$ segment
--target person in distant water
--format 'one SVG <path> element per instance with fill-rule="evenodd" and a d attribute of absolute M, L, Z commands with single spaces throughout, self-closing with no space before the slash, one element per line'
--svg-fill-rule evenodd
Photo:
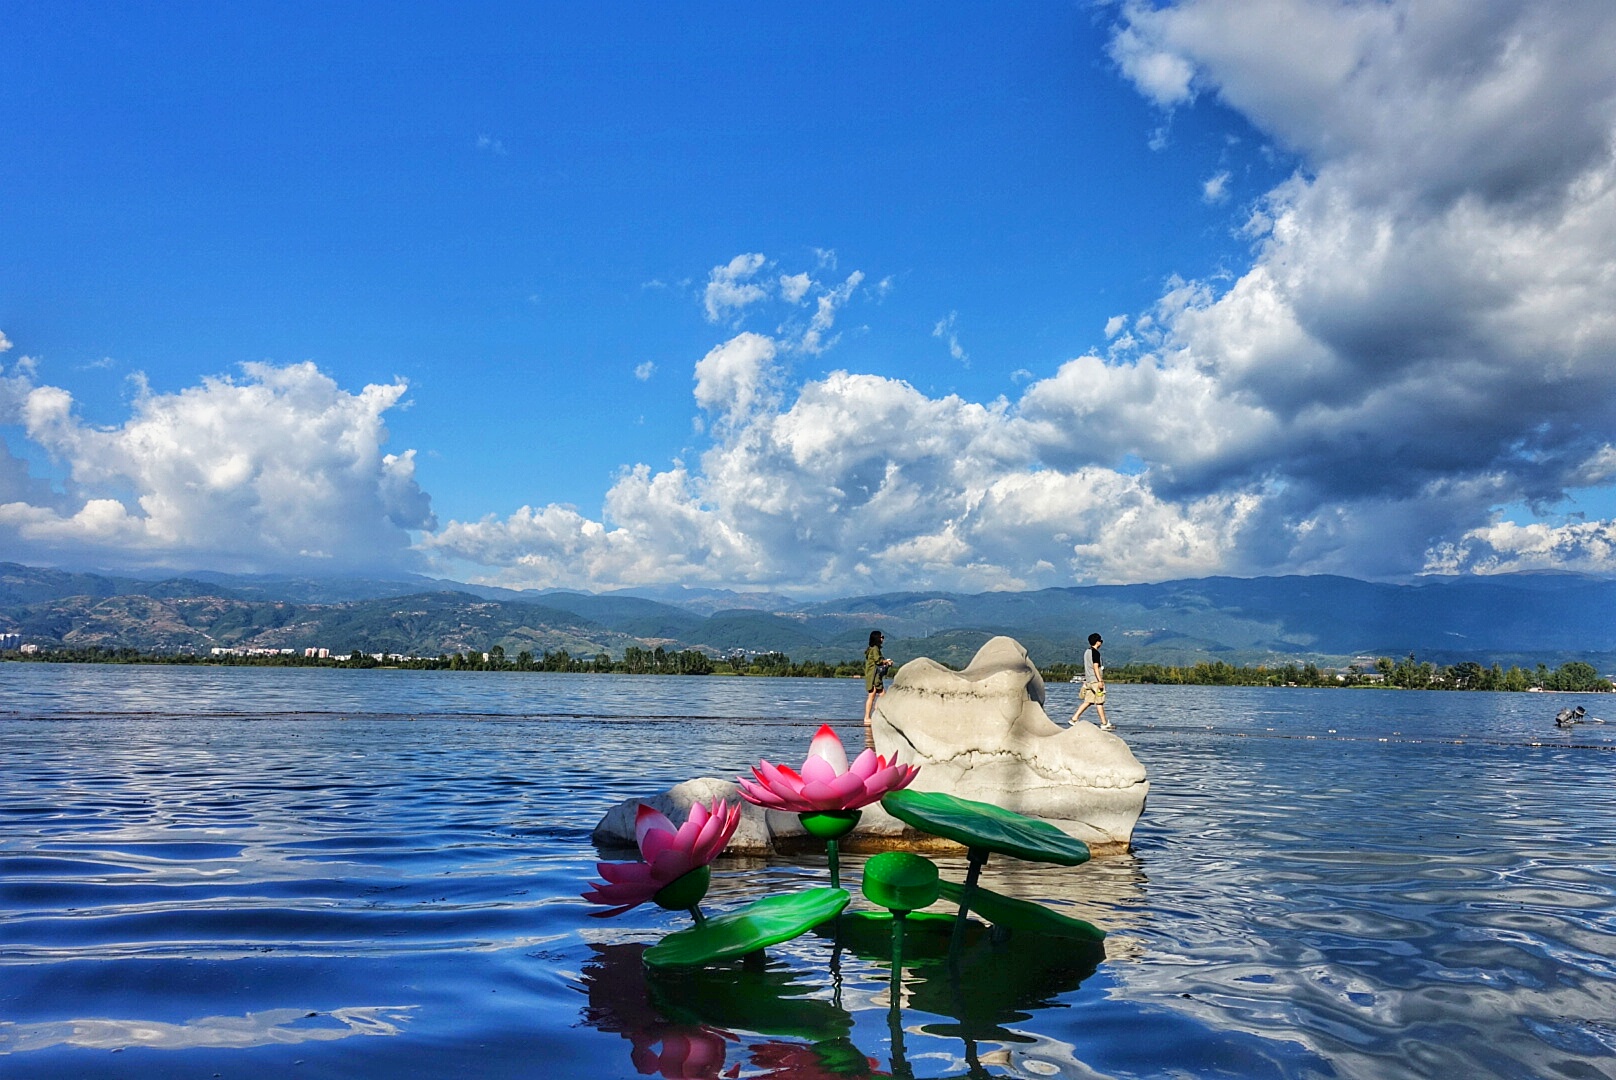
<path fill-rule="evenodd" d="M 1100 718 L 1100 729 L 1104 731 L 1114 730 L 1114 725 L 1107 720 L 1104 706 L 1105 700 L 1105 689 L 1102 663 L 1100 653 L 1103 640 L 1099 633 L 1091 633 L 1088 637 L 1089 647 L 1084 651 L 1083 662 L 1084 670 L 1080 706 L 1071 718 L 1074 724 L 1091 705 L 1095 708 Z"/>
<path fill-rule="evenodd" d="M 864 726 L 866 746 L 873 747 L 873 735 L 871 725 L 872 714 L 876 698 L 884 692 L 884 679 L 893 662 L 882 657 L 881 647 L 884 642 L 884 634 L 877 629 L 870 633 L 868 646 L 865 655 L 865 679 L 867 698 L 864 713 Z"/>

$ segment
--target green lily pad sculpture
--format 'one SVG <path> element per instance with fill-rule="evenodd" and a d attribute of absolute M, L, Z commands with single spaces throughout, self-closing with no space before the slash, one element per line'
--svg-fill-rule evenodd
<path fill-rule="evenodd" d="M 971 907 L 974 912 L 995 925 L 1068 940 L 1092 943 L 1103 941 L 1106 933 L 1091 923 L 1062 914 L 1036 903 L 1006 896 L 979 886 L 971 900 Z M 952 882 L 940 882 L 940 896 L 957 904 L 963 902 L 963 886 Z"/>
<path fill-rule="evenodd" d="M 897 916 L 905 916 L 912 912 L 929 906 L 939 898 L 942 885 L 936 865 L 928 859 L 908 852 L 895 851 L 878 854 L 867 861 L 864 868 L 862 889 L 867 899 Z"/>
<path fill-rule="evenodd" d="M 794 938 L 839 915 L 851 900 L 849 894 L 841 888 L 818 888 L 791 894 L 768 896 L 734 912 L 706 918 L 695 926 L 669 934 L 642 954 L 644 962 L 652 968 L 689 968 L 743 957 L 766 947 Z"/>
<path fill-rule="evenodd" d="M 1090 853 L 1087 845 L 1047 823 L 994 805 L 937 792 L 924 792 L 905 789 L 890 793 L 882 798 L 882 806 L 893 816 L 922 831 L 960 843 L 969 849 L 1003 854 L 1029 861 L 1074 866 L 1089 861 Z"/>
<path fill-rule="evenodd" d="M 921 792 L 905 789 L 888 793 L 882 800 L 883 807 L 895 817 L 916 829 L 963 844 L 968 852 L 967 879 L 958 891 L 959 911 L 950 952 L 956 960 L 962 946 L 968 913 L 978 902 L 980 869 L 994 852 L 1025 860 L 1075 867 L 1091 858 L 1087 845 L 1045 822 L 990 804 L 937 792 Z M 1018 926 L 1041 932 L 1024 908 L 996 905 L 1007 921 L 997 919 L 986 911 L 980 913 L 997 925 L 1013 929 Z M 1050 912 L 1052 920 L 1066 918 Z"/>

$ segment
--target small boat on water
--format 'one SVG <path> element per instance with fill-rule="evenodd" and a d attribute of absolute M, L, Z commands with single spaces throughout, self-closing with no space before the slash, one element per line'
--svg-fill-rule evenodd
<path fill-rule="evenodd" d="M 1556 726 L 1563 728 L 1569 728 L 1578 723 L 1606 723 L 1603 719 L 1592 717 L 1587 717 L 1585 707 L 1579 705 L 1572 707 L 1566 707 L 1556 714 L 1555 719 Z"/>

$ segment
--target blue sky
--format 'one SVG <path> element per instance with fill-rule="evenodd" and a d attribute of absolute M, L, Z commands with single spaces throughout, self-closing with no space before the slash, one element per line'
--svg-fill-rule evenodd
<path fill-rule="evenodd" d="M 908 587 L 990 589 L 1233 574 L 1333 572 L 1373 578 L 1536 569 L 1616 572 L 1616 326 L 1616 128 L 1616 13 L 1606 4 L 1186 0 L 1170 4 L 830 5 L 805 13 L 698 5 L 403 5 L 382 14 L 310 5 L 0 5 L 10 62 L 0 113 L 7 162 L 0 176 L 0 557 L 70 567 L 328 572 L 411 570 L 519 587 L 696 584 L 820 594 Z"/>

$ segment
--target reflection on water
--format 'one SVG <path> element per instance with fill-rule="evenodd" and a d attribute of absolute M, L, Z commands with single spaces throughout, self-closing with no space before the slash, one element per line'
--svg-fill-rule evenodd
<path fill-rule="evenodd" d="M 325 1013 L 291 1008 L 272 1009 L 240 1016 L 208 1016 L 177 1024 L 146 1020 L 81 1019 L 28 1024 L 0 1023 L 0 1052 L 35 1051 L 60 1045 L 118 1051 L 131 1046 L 155 1049 L 180 1050 L 202 1047 L 237 1048 L 316 1041 L 331 1041 L 357 1035 L 386 1036 L 399 1034 L 412 1006 L 341 1008 Z"/>
<path fill-rule="evenodd" d="M 1555 729 L 1565 696 L 1116 687 L 1107 708 L 1153 781 L 1132 854 L 1065 869 L 991 860 L 983 884 L 1106 927 L 1105 958 L 1087 965 L 1043 954 L 1004 960 L 1013 981 L 952 980 L 918 953 L 902 990 L 900 1026 L 889 1027 L 888 965 L 878 947 L 814 936 L 774 948 L 740 1000 L 646 977 L 638 951 L 684 919 L 644 909 L 602 925 L 576 897 L 594 869 L 588 833 L 608 806 L 697 775 L 738 776 L 761 756 L 789 759 L 823 719 L 856 740 L 863 695 L 859 682 L 0 664 L 0 1074 L 13 1078 L 175 1075 L 625 1077 L 644 1067 L 670 1075 L 803 1076 L 892 1074 L 897 1057 L 918 1076 L 1571 1077 L 1616 1076 L 1616 724 Z M 712 911 L 824 881 L 823 856 L 715 866 Z M 1050 686 L 1050 715 L 1071 715 L 1073 688 Z M 1592 715 L 1616 714 L 1609 698 L 1577 697 Z M 961 880 L 964 860 L 943 860 L 944 876 Z"/>
<path fill-rule="evenodd" d="M 953 919 L 941 916 L 912 918 L 906 939 L 900 1000 L 892 999 L 890 918 L 863 911 L 821 928 L 817 937 L 769 949 L 767 961 L 731 964 L 690 972 L 648 972 L 642 963 L 643 944 L 595 944 L 582 973 L 585 1022 L 630 1041 L 629 1057 L 636 1072 L 674 1078 L 740 1075 L 722 1070 L 746 1063 L 782 1080 L 879 1075 L 913 1076 L 913 1063 L 923 1060 L 942 1071 L 924 1075 L 988 1076 L 985 1063 L 1019 1061 L 1036 1073 L 1038 1062 L 1075 1058 L 1075 1048 L 1019 1030 L 1040 1010 L 1054 1007 L 1095 971 L 1105 952 L 1100 946 L 1022 937 L 998 942 L 976 925 L 957 967 L 945 962 Z M 855 1013 L 887 1014 L 887 1030 L 876 1036 L 856 1032 Z"/>
<path fill-rule="evenodd" d="M 745 1062 L 782 1079 L 809 1080 L 816 1077 L 877 1075 L 875 1059 L 863 1056 L 849 1040 L 854 1022 L 851 1014 L 814 993 L 819 989 L 782 964 L 733 966 L 706 971 L 649 975 L 641 960 L 644 944 L 595 945 L 582 973 L 588 1003 L 582 1015 L 592 1027 L 627 1038 L 634 1071 L 675 1079 L 716 1076 L 733 1062 Z"/>

